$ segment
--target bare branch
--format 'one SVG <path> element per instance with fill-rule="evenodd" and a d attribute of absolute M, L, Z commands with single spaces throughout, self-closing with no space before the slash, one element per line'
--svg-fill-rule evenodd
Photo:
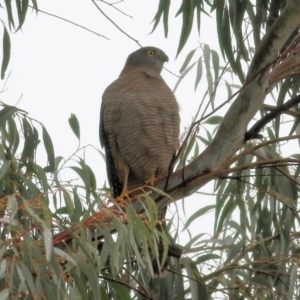
<path fill-rule="evenodd" d="M 120 31 L 130 39 L 134 41 L 136 43 L 141 47 L 141 45 L 138 41 L 128 34 L 123 30 L 110 18 L 106 15 L 96 3 L 94 0 L 92 0 L 92 2 L 104 17 L 108 20 Z"/>
<path fill-rule="evenodd" d="M 56 18 L 71 24 L 81 28 L 96 35 L 104 38 L 108 40 L 109 40 L 109 38 L 103 35 L 98 33 L 83 26 L 69 20 L 58 16 L 47 12 L 40 9 L 38 9 L 38 12 L 42 13 L 49 16 Z M 33 6 L 29 5 L 28 5 L 29 7 L 34 8 Z"/>
<path fill-rule="evenodd" d="M 131 18 L 133 17 L 129 15 L 124 12 L 116 7 L 115 5 L 121 2 L 122 2 L 124 1 L 119 1 L 114 3 L 110 3 L 103 0 L 98 0 L 101 1 L 103 3 L 104 3 L 109 6 L 116 10 L 127 17 Z"/>
<path fill-rule="evenodd" d="M 278 107 L 274 108 L 271 112 L 267 114 L 261 119 L 252 126 L 251 129 L 246 132 L 245 137 L 245 142 L 250 140 L 253 139 L 260 138 L 259 132 L 265 127 L 267 123 L 268 123 L 283 113 L 296 105 L 300 103 L 300 95 L 297 95 L 297 96 L 292 99 L 291 99 L 284 104 Z"/>

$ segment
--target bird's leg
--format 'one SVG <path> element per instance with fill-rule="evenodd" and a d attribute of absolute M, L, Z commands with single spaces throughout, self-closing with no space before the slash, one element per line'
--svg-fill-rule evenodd
<path fill-rule="evenodd" d="M 163 174 L 157 177 L 154 176 L 156 175 L 152 175 L 149 179 L 144 182 L 145 185 L 154 186 L 155 182 L 156 181 L 166 176 L 166 174 Z"/>
<path fill-rule="evenodd" d="M 116 199 L 118 204 L 124 205 L 126 201 L 126 200 L 130 200 L 129 194 L 128 191 L 128 184 L 129 168 L 125 168 L 124 173 L 124 177 L 123 188 L 121 193 Z"/>

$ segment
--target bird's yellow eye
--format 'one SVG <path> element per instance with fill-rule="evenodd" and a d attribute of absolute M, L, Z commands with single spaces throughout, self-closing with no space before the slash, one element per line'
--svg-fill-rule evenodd
<path fill-rule="evenodd" d="M 154 51 L 150 50 L 147 52 L 148 56 L 150 56 L 150 57 L 154 55 Z"/>

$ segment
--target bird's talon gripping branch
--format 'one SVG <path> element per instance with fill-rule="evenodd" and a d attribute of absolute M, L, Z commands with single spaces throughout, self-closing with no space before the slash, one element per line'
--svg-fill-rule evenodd
<path fill-rule="evenodd" d="M 155 176 L 152 176 L 152 177 L 145 181 L 144 184 L 150 186 L 154 186 L 155 182 L 156 181 L 160 178 L 155 178 Z"/>
<path fill-rule="evenodd" d="M 115 201 L 118 206 L 125 206 L 126 204 L 127 203 L 131 201 L 131 199 L 127 190 L 126 191 L 122 191 L 121 195 L 116 198 Z"/>

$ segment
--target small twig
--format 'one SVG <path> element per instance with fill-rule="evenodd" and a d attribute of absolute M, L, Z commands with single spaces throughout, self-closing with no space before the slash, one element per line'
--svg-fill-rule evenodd
<path fill-rule="evenodd" d="M 134 41 L 136 43 L 141 47 L 142 47 L 140 43 L 138 41 L 128 34 L 123 30 L 110 18 L 106 15 L 96 3 L 94 0 L 92 0 L 92 2 L 104 17 L 108 20 L 120 31 L 130 39 Z"/>
<path fill-rule="evenodd" d="M 99 275 L 99 278 L 110 281 L 117 283 L 126 287 L 132 290 L 133 290 L 144 297 L 151 300 L 153 300 L 155 299 L 149 296 L 143 292 L 142 292 L 136 288 L 130 285 L 125 283 L 125 282 L 111 278 L 106 277 L 101 275 Z"/>
<path fill-rule="evenodd" d="M 69 20 L 47 12 L 40 9 L 37 9 L 37 11 L 44 14 L 61 20 L 76 26 L 81 28 L 96 35 L 104 38 L 108 40 L 109 40 L 109 38 L 103 35 L 98 33 L 83 26 Z M 27 6 L 35 10 L 35 8 L 33 6 L 29 5 Z"/>
<path fill-rule="evenodd" d="M 227 265 L 220 269 L 215 271 L 208 275 L 204 277 L 204 280 L 207 281 L 218 276 L 220 274 L 225 272 L 226 270 L 231 269 L 239 269 L 244 267 L 246 265 L 239 266 L 238 263 L 248 252 L 252 251 L 256 248 L 260 246 L 261 244 L 266 243 L 278 238 L 280 234 L 276 234 L 276 235 L 266 238 L 262 240 L 258 241 L 252 245 L 248 246 L 245 250 L 238 254 L 237 255 L 233 260 L 232 263 Z"/>
<path fill-rule="evenodd" d="M 125 268 L 123 266 L 123 270 L 130 276 L 131 276 L 131 277 L 135 282 L 136 280 L 136 283 L 140 286 L 143 291 L 144 295 L 145 293 L 146 295 L 147 291 L 142 282 L 136 278 L 137 277 L 132 274 L 133 273 L 129 273 L 129 271 Z"/>
<path fill-rule="evenodd" d="M 165 67 L 163 67 L 164 69 L 165 70 L 172 75 L 178 78 L 181 78 L 181 76 L 174 73 Z"/>
<path fill-rule="evenodd" d="M 263 142 L 250 148 L 246 149 L 237 155 L 231 158 L 226 161 L 226 164 L 223 165 L 223 168 L 227 168 L 242 157 L 246 156 L 244 155 L 252 154 L 257 150 L 270 144 L 286 141 L 294 139 L 299 139 L 300 137 L 300 135 L 291 135 L 293 136 L 288 136 L 277 138 Z"/>
<path fill-rule="evenodd" d="M 283 170 L 279 168 L 281 166 L 276 166 L 278 165 L 274 166 L 273 166 L 277 171 L 289 179 L 295 184 L 299 187 L 300 185 L 300 183 L 294 178 L 289 174 Z M 261 159 L 265 161 L 269 160 L 268 159 L 262 155 L 260 155 L 260 154 L 256 152 L 255 155 L 256 156 Z"/>
<path fill-rule="evenodd" d="M 109 3 L 103 0 L 98 0 L 100 1 L 111 7 L 116 10 L 120 13 L 121 13 L 127 17 L 132 18 L 133 18 L 133 17 L 127 14 L 121 10 L 114 6 L 117 4 L 121 2 L 122 2 L 124 1 L 120 1 L 113 3 Z"/>

